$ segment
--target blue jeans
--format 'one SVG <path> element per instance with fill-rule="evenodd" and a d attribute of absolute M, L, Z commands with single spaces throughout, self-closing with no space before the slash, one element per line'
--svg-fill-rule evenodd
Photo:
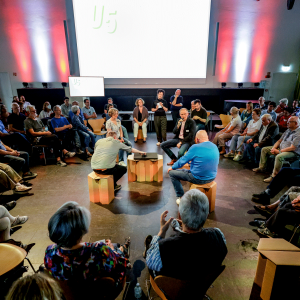
<path fill-rule="evenodd" d="M 238 134 L 234 135 L 231 141 L 230 148 L 229 150 L 231 151 L 235 151 L 236 150 L 242 152 L 242 148 L 244 147 L 240 146 L 252 137 L 250 136 L 242 136 Z"/>
<path fill-rule="evenodd" d="M 91 143 L 91 148 L 94 149 L 95 143 L 95 136 L 93 132 L 89 131 L 85 132 L 79 129 L 78 130 L 79 135 L 83 137 L 84 141 L 84 147 L 87 148 L 89 147 L 90 141 Z"/>
<path fill-rule="evenodd" d="M 200 130 L 205 130 L 205 124 L 200 123 L 196 123 L 196 133 Z"/>
<path fill-rule="evenodd" d="M 255 164 L 259 164 L 261 153 L 262 147 L 261 149 L 258 145 L 255 149 L 254 146 L 253 148 L 254 142 L 250 142 L 252 143 L 246 144 L 247 145 L 242 158 L 250 160 L 255 162 Z"/>
<path fill-rule="evenodd" d="M 180 170 L 171 170 L 169 173 L 172 183 L 174 187 L 175 191 L 177 197 L 181 197 L 184 195 L 184 191 L 181 183 L 180 180 L 187 181 L 196 184 L 204 184 L 212 182 L 215 179 L 208 180 L 204 180 L 196 179 L 192 174 L 190 170 L 182 169 L 178 169 Z"/>
<path fill-rule="evenodd" d="M 166 154 L 172 159 L 175 159 L 176 161 L 177 157 L 175 155 L 169 148 L 174 147 L 178 146 L 177 145 L 180 141 L 180 139 L 174 139 L 166 141 L 161 144 L 161 147 Z M 179 150 L 178 155 L 178 159 L 184 155 L 186 151 L 190 148 L 191 144 L 189 143 L 186 143 L 182 144 Z"/>
<path fill-rule="evenodd" d="M 172 118 L 173 122 L 173 126 L 175 127 L 177 123 L 177 119 L 181 116 L 179 116 L 179 110 L 173 110 L 175 111 L 171 111 Z"/>
<path fill-rule="evenodd" d="M 29 170 L 29 155 L 27 152 L 19 151 L 20 152 L 20 156 L 6 155 L 2 156 L 1 154 L 0 158 L 0 162 L 7 163 L 8 163 L 11 168 L 13 168 L 18 174 L 22 169 L 23 173 L 27 173 Z"/>
<path fill-rule="evenodd" d="M 124 161 L 124 150 L 119 150 L 119 161 L 121 161 L 119 162 Z M 132 145 L 130 141 L 123 137 L 124 141 L 124 144 L 128 146 L 132 147 Z M 127 157 L 130 153 L 127 152 Z"/>

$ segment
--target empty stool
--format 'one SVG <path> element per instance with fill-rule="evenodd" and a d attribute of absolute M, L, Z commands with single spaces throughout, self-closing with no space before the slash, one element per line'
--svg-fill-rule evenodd
<path fill-rule="evenodd" d="M 137 139 L 140 140 L 144 138 L 143 136 L 143 132 L 141 127 L 139 127 L 138 132 L 138 134 Z"/>
<path fill-rule="evenodd" d="M 114 184 L 113 175 L 100 175 L 94 172 L 93 172 L 88 175 L 88 184 L 89 188 L 90 202 L 97 203 L 105 204 L 109 204 L 114 198 Z"/>
<path fill-rule="evenodd" d="M 209 212 L 211 213 L 215 208 L 216 192 L 217 188 L 217 184 L 214 180 L 213 182 L 205 184 L 191 184 L 190 189 L 197 189 L 204 193 L 208 198 L 209 202 Z"/>

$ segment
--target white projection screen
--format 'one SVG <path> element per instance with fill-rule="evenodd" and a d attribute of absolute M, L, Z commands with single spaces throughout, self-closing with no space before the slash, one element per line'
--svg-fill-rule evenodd
<path fill-rule="evenodd" d="M 69 82 L 70 96 L 73 97 L 94 97 L 105 96 L 104 82 L 104 78 L 102 77 L 80 77 L 70 76 L 69 78 Z"/>
<path fill-rule="evenodd" d="M 211 0 L 126 0 L 73 0 L 75 24 L 80 72 L 80 76 L 103 76 L 105 78 L 206 78 L 208 41 Z"/>

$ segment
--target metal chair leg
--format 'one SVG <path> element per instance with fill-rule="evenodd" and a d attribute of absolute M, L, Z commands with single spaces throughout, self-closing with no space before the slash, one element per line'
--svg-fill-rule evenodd
<path fill-rule="evenodd" d="M 297 226 L 297 228 L 295 224 L 295 226 L 296 228 L 295 228 L 292 236 L 289 242 L 291 243 L 293 238 L 297 231 L 300 227 L 300 225 Z"/>
<path fill-rule="evenodd" d="M 28 262 L 35 274 L 36 273 L 37 273 L 37 270 L 36 272 L 34 268 L 28 257 L 25 257 L 25 258 Z"/>

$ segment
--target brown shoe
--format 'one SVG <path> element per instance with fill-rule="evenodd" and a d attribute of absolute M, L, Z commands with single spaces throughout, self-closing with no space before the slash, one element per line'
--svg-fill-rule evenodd
<path fill-rule="evenodd" d="M 168 166 L 172 166 L 177 160 L 178 159 L 172 159 L 171 162 L 167 163 Z"/>

